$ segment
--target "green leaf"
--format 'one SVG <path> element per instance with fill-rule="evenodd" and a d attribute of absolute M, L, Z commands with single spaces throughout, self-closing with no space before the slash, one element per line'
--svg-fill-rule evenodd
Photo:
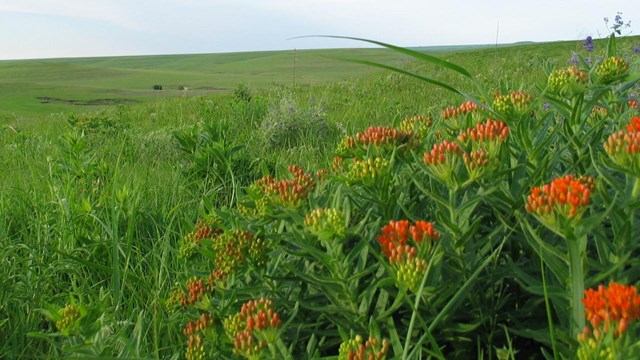
<path fill-rule="evenodd" d="M 610 57 L 616 56 L 617 53 L 616 44 L 615 32 L 613 32 L 610 36 L 607 45 L 607 56 Z"/>

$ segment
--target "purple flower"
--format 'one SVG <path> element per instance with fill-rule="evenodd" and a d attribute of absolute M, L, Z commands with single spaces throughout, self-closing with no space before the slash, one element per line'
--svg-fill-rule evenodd
<path fill-rule="evenodd" d="M 576 52 L 572 51 L 572 55 L 570 59 L 568 59 L 568 62 L 572 64 L 577 65 L 579 64 L 578 54 Z"/>
<path fill-rule="evenodd" d="M 550 104 L 548 103 L 544 103 L 543 106 L 543 110 L 548 110 L 550 108 Z"/>
<path fill-rule="evenodd" d="M 587 36 L 583 43 L 583 49 L 587 51 L 588 52 L 590 52 L 594 50 L 594 45 L 591 36 Z"/>
<path fill-rule="evenodd" d="M 622 26 L 623 24 L 623 23 L 620 11 L 615 17 L 615 26 Z"/>
<path fill-rule="evenodd" d="M 634 54 L 640 54 L 640 45 L 639 47 L 638 43 L 634 43 L 634 45 L 633 50 Z"/>

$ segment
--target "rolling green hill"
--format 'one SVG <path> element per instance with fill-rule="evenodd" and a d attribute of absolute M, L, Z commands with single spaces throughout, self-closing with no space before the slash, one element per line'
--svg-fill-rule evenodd
<path fill-rule="evenodd" d="M 97 107 L 122 103 L 145 102 L 156 98 L 212 94 L 231 90 L 241 83 L 245 83 L 254 88 L 263 88 L 277 84 L 292 84 L 294 80 L 298 84 L 309 85 L 328 82 L 372 72 L 367 67 L 336 60 L 330 57 L 361 57 L 369 60 L 398 62 L 402 58 L 383 49 L 344 49 L 332 50 L 284 51 L 218 54 L 145 56 L 6 61 L 0 62 L 0 113 L 27 116 L 65 111 L 77 111 L 78 105 L 93 105 Z M 153 91 L 155 84 L 162 85 L 163 91 Z"/>
<path fill-rule="evenodd" d="M 11 118 L 36 118 L 59 112 L 80 112 L 100 110 L 113 105 L 141 103 L 167 98 L 216 94 L 230 91 L 242 83 L 256 89 L 267 88 L 275 84 L 288 85 L 317 85 L 343 79 L 366 76 L 378 70 L 369 67 L 339 60 L 341 58 L 355 58 L 397 65 L 410 60 L 393 52 L 378 48 L 346 49 L 280 51 L 208 54 L 75 58 L 0 61 L 0 117 Z M 548 43 L 524 43 L 500 45 L 483 45 L 416 47 L 420 51 L 439 54 L 473 70 L 481 70 L 490 65 L 504 61 L 516 61 L 521 64 L 538 64 L 540 59 L 553 60 L 562 57 L 566 58 L 569 51 L 580 47 L 580 41 L 567 41 Z M 153 90 L 154 85 L 162 85 L 163 91 Z M 634 41 L 635 37 L 624 41 Z"/>

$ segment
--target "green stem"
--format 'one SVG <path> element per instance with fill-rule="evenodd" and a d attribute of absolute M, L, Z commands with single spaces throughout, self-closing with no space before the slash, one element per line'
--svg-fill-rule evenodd
<path fill-rule="evenodd" d="M 419 306 L 421 301 L 425 285 L 430 272 L 433 261 L 436 257 L 432 257 L 432 261 L 429 262 L 426 270 L 424 274 L 417 292 L 413 308 L 413 310 L 406 336 L 403 353 L 401 359 L 408 359 L 409 347 L 411 341 L 413 329 L 414 328 Z M 431 332 L 428 328 L 427 331 L 429 333 Z"/>
<path fill-rule="evenodd" d="M 584 328 L 585 324 L 584 306 L 582 302 L 584 291 L 584 277 L 583 260 L 585 252 L 583 249 L 586 245 L 586 237 L 582 238 L 578 238 L 574 236 L 567 236 L 567 243 L 569 252 L 570 274 L 570 286 L 569 291 L 570 295 L 571 315 L 571 336 L 575 339 L 579 333 Z"/>
<path fill-rule="evenodd" d="M 635 179 L 633 188 L 632 193 L 631 195 L 632 199 L 636 199 L 640 193 L 640 178 L 636 177 Z"/>
<path fill-rule="evenodd" d="M 545 273 L 546 271 L 545 267 L 544 258 L 541 258 L 541 271 L 542 277 L 544 298 L 548 324 L 549 324 L 550 338 L 553 350 L 554 360 L 558 360 L 558 351 L 555 339 L 556 338 L 555 333 L 555 329 L 553 321 L 548 291 L 546 281 L 546 277 Z M 540 253 L 542 253 L 542 249 L 540 249 Z"/>
<path fill-rule="evenodd" d="M 454 232 L 455 230 L 454 242 L 457 246 L 459 227 L 456 211 L 456 202 L 457 188 L 449 188 L 449 202 L 448 206 L 449 216 L 450 223 L 455 227 Z"/>

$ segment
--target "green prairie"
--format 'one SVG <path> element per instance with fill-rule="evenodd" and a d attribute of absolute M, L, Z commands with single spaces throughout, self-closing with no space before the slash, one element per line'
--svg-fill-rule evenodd
<path fill-rule="evenodd" d="M 571 358 L 582 345 L 575 336 L 585 322 L 577 305 L 582 289 L 613 281 L 635 284 L 640 281 L 637 236 L 639 181 L 625 154 L 611 158 L 602 145 L 610 135 L 627 128 L 631 117 L 638 114 L 628 100 L 638 94 L 639 57 L 632 49 L 639 37 L 617 38 L 617 55 L 628 60 L 628 69 L 614 61 L 602 70 L 600 64 L 614 48 L 605 39 L 595 40 L 595 53 L 582 51 L 582 40 L 479 48 L 418 49 L 467 68 L 469 75 L 382 49 L 318 50 L 223 54 L 0 61 L 0 289 L 0 358 L 57 358 L 74 356 L 108 358 L 239 358 L 240 350 L 234 348 L 233 319 L 246 302 L 269 296 L 283 323 L 273 320 L 279 344 L 269 343 L 270 358 L 335 359 L 368 335 L 389 341 L 388 358 Z M 529 190 L 570 174 L 587 198 L 558 228 L 527 210 Z M 442 240 L 423 246 L 411 268 L 393 265 L 382 247 L 381 235 L 398 219 L 422 226 L 432 221 Z M 459 143 L 456 178 L 429 166 L 426 154 L 447 138 Z M 487 145 L 460 140 L 461 131 L 491 123 L 487 118 L 498 120 L 509 139 Z M 574 88 L 551 89 L 547 80 L 554 69 L 567 69 L 573 50 L 591 62 L 577 60 L 582 71 L 568 70 L 557 75 L 579 75 Z M 454 87 L 458 93 L 397 73 L 338 59 L 380 62 Z M 476 113 L 466 115 L 457 128 L 443 110 L 458 111 L 473 95 Z M 202 313 L 215 317 L 199 334 L 190 334 Z M 223 256 L 256 239 L 254 248 L 237 250 L 245 257 Z M 398 142 L 371 145 L 381 134 Z M 575 253 L 568 245 L 588 242 L 589 246 Z M 274 188 L 289 190 L 299 186 L 279 199 Z M 204 336 L 207 353 L 195 346 Z M 604 81 L 601 73 L 620 70 Z M 562 232 L 575 224 L 576 232 Z"/>
<path fill-rule="evenodd" d="M 110 102 L 118 104 L 153 101 L 169 97 L 209 95 L 233 90 L 238 84 L 243 83 L 253 88 L 267 88 L 276 84 L 291 86 L 294 82 L 298 85 L 314 85 L 366 74 L 372 71 L 366 67 L 336 60 L 331 58 L 349 56 L 378 61 L 400 61 L 400 57 L 388 51 L 377 49 L 351 49 L 353 50 L 285 51 L 221 54 L 146 56 L 129 57 L 8 61 L 0 62 L 0 111 L 5 114 L 15 113 L 19 116 L 31 116 L 53 112 L 90 110 L 95 107 L 102 109 L 104 104 Z M 162 85 L 163 91 L 153 91 L 153 85 Z M 86 103 L 82 105 L 72 105 L 73 101 Z"/>
<path fill-rule="evenodd" d="M 366 66 L 339 60 L 344 59 L 359 59 L 397 65 L 407 62 L 407 58 L 385 49 L 338 49 L 334 50 L 309 50 L 242 53 L 115 57 L 0 61 L 0 116 L 24 118 L 41 117 L 50 113 L 95 111 L 105 109 L 112 105 L 122 105 L 153 102 L 167 98 L 210 95 L 230 92 L 239 84 L 243 83 L 254 89 L 266 89 L 275 85 L 293 86 L 311 86 L 351 78 L 367 77 L 378 70 Z M 482 50 L 472 46 L 418 48 L 422 51 L 435 54 L 444 54 L 452 60 L 467 66 L 472 64 L 480 70 L 487 65 L 486 61 L 515 61 L 524 64 L 538 64 L 542 58 L 549 59 L 566 53 L 567 49 L 575 48 L 575 42 L 553 44 L 502 45 L 498 48 L 488 45 L 479 46 Z M 162 85 L 163 91 L 153 91 L 153 85 Z"/>

